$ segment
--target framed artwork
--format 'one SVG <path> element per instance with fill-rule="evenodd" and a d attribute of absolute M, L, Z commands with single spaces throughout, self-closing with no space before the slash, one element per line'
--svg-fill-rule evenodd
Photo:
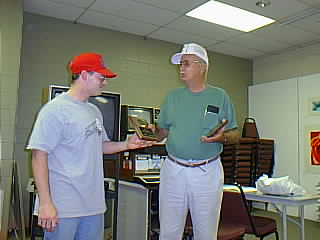
<path fill-rule="evenodd" d="M 310 143 L 310 164 L 313 165 L 319 165 L 320 167 L 320 131 L 310 131 L 309 135 L 310 139 L 309 141 Z"/>
<path fill-rule="evenodd" d="M 307 125 L 306 127 L 305 125 L 304 138 L 304 146 L 305 166 L 306 172 L 315 173 L 320 173 L 320 125 Z"/>
<path fill-rule="evenodd" d="M 308 99 L 308 107 L 309 115 L 312 116 L 320 116 L 320 97 L 313 97 Z"/>

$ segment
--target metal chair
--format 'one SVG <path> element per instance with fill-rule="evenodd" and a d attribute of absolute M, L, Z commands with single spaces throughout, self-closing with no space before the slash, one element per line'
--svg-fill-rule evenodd
<path fill-rule="evenodd" d="M 231 223 L 224 223 L 220 222 L 219 224 L 217 236 L 217 240 L 242 240 L 245 233 L 245 228 L 246 227 Z M 182 240 L 193 240 L 193 236 L 192 221 L 190 213 L 190 211 L 187 216 L 185 229 Z"/>
<path fill-rule="evenodd" d="M 264 237 L 274 233 L 277 240 L 279 240 L 279 233 L 278 235 L 276 220 L 268 217 L 257 216 L 251 215 L 244 192 L 240 185 L 235 184 L 237 191 L 231 190 L 224 190 L 221 211 L 221 222 L 228 224 L 236 224 L 245 228 L 245 234 L 253 234 L 261 239 L 265 238 Z"/>

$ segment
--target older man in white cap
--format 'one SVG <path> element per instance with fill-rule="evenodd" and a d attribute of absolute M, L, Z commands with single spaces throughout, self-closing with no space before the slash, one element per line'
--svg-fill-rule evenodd
<path fill-rule="evenodd" d="M 160 205 L 160 240 L 181 240 L 188 211 L 190 211 L 192 219 L 194 236 L 194 240 L 215 240 L 217 236 L 220 208 L 222 198 L 224 177 L 222 165 L 219 156 L 225 143 L 235 143 L 239 137 L 235 115 L 234 107 L 229 97 L 223 89 L 211 86 L 206 83 L 207 74 L 209 63 L 206 50 L 200 45 L 193 43 L 183 45 L 181 52 L 174 54 L 171 59 L 171 63 L 179 65 L 181 79 L 186 86 L 171 92 L 162 104 L 158 122 L 159 126 L 156 131 L 159 141 L 167 137 L 166 145 L 168 156 L 161 169 L 159 197 Z M 208 136 L 210 130 L 222 122 L 228 123 L 213 135 Z"/>

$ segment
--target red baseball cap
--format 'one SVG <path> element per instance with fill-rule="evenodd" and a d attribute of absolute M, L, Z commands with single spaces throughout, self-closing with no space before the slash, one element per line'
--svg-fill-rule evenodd
<path fill-rule="evenodd" d="M 116 74 L 111 71 L 104 65 L 104 61 L 102 55 L 94 53 L 84 53 L 77 56 L 75 56 L 71 61 L 69 65 L 70 71 L 74 74 L 79 73 L 84 70 L 87 71 L 92 71 L 97 72 L 109 78 L 112 78 L 117 76 L 117 74 Z"/>

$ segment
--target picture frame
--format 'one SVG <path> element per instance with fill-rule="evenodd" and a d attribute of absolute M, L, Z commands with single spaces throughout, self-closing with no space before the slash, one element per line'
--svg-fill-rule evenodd
<path fill-rule="evenodd" d="M 144 119 L 132 116 L 128 116 L 129 121 L 131 125 L 132 126 L 133 126 L 139 138 L 143 140 L 152 141 L 156 141 L 157 139 L 157 138 L 150 128 L 148 128 L 148 122 Z"/>
<path fill-rule="evenodd" d="M 308 99 L 308 110 L 309 116 L 320 116 L 320 96 L 318 97 L 313 97 Z"/>
<path fill-rule="evenodd" d="M 307 125 L 306 127 L 305 125 L 304 138 L 304 151 L 305 167 L 305 171 L 311 173 L 320 173 L 320 129 L 319 125 Z"/>

